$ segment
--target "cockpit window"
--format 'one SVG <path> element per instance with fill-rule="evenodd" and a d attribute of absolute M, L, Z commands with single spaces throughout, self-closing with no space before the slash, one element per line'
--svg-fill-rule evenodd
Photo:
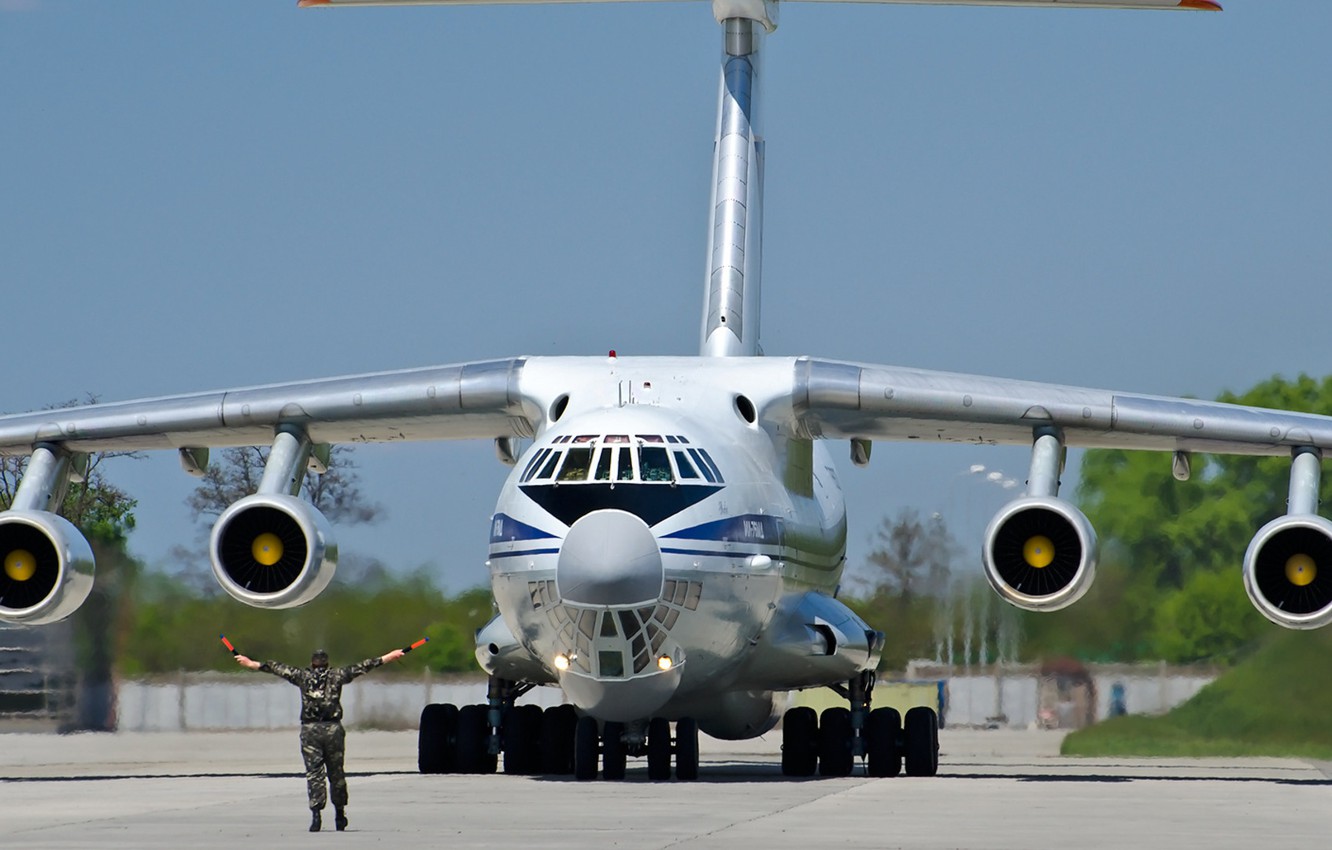
<path fill-rule="evenodd" d="M 611 469 L 612 461 L 615 450 L 609 447 L 603 447 L 600 452 L 596 466 L 594 478 L 599 481 L 609 481 L 611 477 Z"/>
<path fill-rule="evenodd" d="M 558 476 L 558 481 L 582 481 L 587 479 L 592 457 L 592 448 L 572 448 L 567 452 L 565 461 Z"/>
<path fill-rule="evenodd" d="M 554 480 L 558 482 L 630 482 L 673 483 L 678 481 L 697 482 L 704 480 L 711 484 L 724 484 L 723 478 L 715 463 L 704 449 L 691 446 L 685 437 L 678 435 L 623 434 L 566 436 L 555 437 L 551 445 L 535 452 L 520 477 L 522 483 Z"/>
<path fill-rule="evenodd" d="M 696 479 L 700 477 L 684 452 L 678 450 L 673 452 L 678 472 L 681 479 Z"/>
<path fill-rule="evenodd" d="M 562 455 L 560 451 L 554 451 L 536 478 L 543 479 L 550 478 L 553 474 Z"/>
<path fill-rule="evenodd" d="M 546 457 L 550 453 L 551 449 L 545 447 L 536 453 L 525 469 L 521 480 L 524 482 L 530 480 L 538 466 Z"/>
<path fill-rule="evenodd" d="M 666 449 L 662 447 L 644 446 L 639 448 L 639 456 L 640 476 L 642 481 L 669 482 L 673 480 Z"/>

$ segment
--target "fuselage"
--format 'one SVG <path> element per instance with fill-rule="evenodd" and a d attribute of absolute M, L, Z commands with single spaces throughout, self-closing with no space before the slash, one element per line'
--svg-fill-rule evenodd
<path fill-rule="evenodd" d="M 489 562 L 495 598 L 503 620 L 532 661 L 541 666 L 579 708 L 602 719 L 626 721 L 655 716 L 733 717 L 731 733 L 759 734 L 773 715 L 771 693 L 783 683 L 746 682 L 746 670 L 764 650 L 764 635 L 787 601 L 809 592 L 832 597 L 844 567 L 846 534 L 844 503 L 832 461 L 815 441 L 787 438 L 763 422 L 754 398 L 709 383 L 705 375 L 670 374 L 670 360 L 644 359 L 631 364 L 611 357 L 603 375 L 589 374 L 577 389 L 551 399 L 549 423 L 520 458 L 502 489 L 491 524 Z M 737 712 L 735 703 L 748 701 L 748 711 Z"/>

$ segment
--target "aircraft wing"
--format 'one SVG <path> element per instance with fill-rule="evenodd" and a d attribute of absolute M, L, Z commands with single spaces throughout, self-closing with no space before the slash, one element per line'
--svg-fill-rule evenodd
<path fill-rule="evenodd" d="M 795 361 L 792 409 L 794 433 L 811 438 L 903 440 L 961 443 L 1031 445 L 1035 428 L 1045 425 L 1058 427 L 1069 447 L 1191 451 L 1255 455 L 1288 455 L 1294 447 L 1332 448 L 1332 417 L 1219 403 L 906 368 L 800 358 Z"/>
<path fill-rule="evenodd" d="M 277 425 L 299 425 L 315 443 L 346 443 L 441 439 L 465 439 L 531 435 L 532 421 L 517 392 L 523 359 L 512 359 L 459 364 L 49 410 L 0 417 L 0 455 L 29 455 L 36 444 L 53 441 L 77 452 L 259 445 L 271 442 Z"/>

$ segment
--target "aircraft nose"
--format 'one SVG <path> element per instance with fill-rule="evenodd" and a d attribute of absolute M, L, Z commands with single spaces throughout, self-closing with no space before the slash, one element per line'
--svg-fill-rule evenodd
<path fill-rule="evenodd" d="M 658 600 L 662 589 L 663 573 L 661 554 L 656 539 L 645 522 L 635 515 L 619 510 L 599 510 L 588 513 L 575 522 L 565 537 L 558 557 L 556 578 L 558 593 L 564 601 L 575 604 L 603 606 L 626 606 Z"/>

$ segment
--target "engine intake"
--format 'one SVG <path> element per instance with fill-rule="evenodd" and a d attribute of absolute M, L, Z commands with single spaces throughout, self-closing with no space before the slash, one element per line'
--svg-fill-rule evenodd
<path fill-rule="evenodd" d="M 218 519 L 211 534 L 210 551 L 214 575 L 224 590 L 239 601 L 254 607 L 277 609 L 295 607 L 313 600 L 330 582 L 336 569 L 337 550 L 327 521 L 317 509 L 297 497 L 286 495 L 255 494 L 241 499 L 229 507 Z"/>
<path fill-rule="evenodd" d="M 0 513 L 0 621 L 26 625 L 46 624 L 60 620 L 72 614 L 86 599 L 92 588 L 94 577 L 94 558 L 88 542 L 69 521 L 55 514 L 43 511 L 13 510 Z"/>
<path fill-rule="evenodd" d="M 1093 582 L 1098 553 L 1096 534 L 1087 518 L 1074 506 L 1057 498 L 1027 497 L 1010 502 L 999 511 L 987 527 L 983 547 L 983 561 L 987 580 L 999 595 L 1016 607 L 1033 611 L 1059 610 L 1075 602 L 1085 594 Z"/>
<path fill-rule="evenodd" d="M 1332 623 L 1332 522 L 1313 514 L 1282 516 L 1264 525 L 1251 541 L 1244 558 L 1243 569 L 1245 588 L 1254 606 L 1272 622 L 1290 629 L 1314 629 Z"/>

